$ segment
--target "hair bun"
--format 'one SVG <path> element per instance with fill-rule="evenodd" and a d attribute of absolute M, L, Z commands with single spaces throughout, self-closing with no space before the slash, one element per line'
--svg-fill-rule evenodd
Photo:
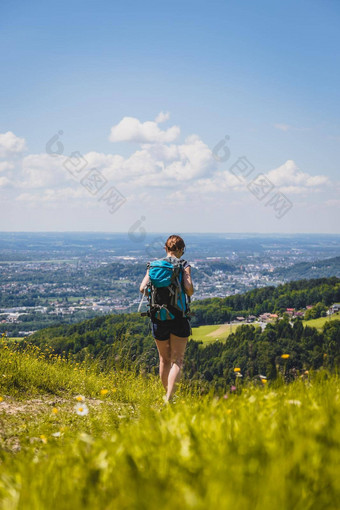
<path fill-rule="evenodd" d="M 176 235 L 170 235 L 165 244 L 165 248 L 167 251 L 176 252 L 176 251 L 181 250 L 185 248 L 185 245 L 184 241 L 180 236 Z"/>

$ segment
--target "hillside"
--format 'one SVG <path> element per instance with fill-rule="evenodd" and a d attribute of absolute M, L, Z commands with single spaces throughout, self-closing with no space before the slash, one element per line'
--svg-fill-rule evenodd
<path fill-rule="evenodd" d="M 248 380 L 258 379 L 261 374 L 273 381 L 284 371 L 287 380 L 293 379 L 299 371 L 324 368 L 335 370 L 340 364 L 340 320 L 328 321 L 321 331 L 302 325 L 301 321 L 296 322 L 292 327 L 286 319 L 268 325 L 264 331 L 252 325 L 242 325 L 229 335 L 226 342 L 213 342 L 203 347 L 202 343 L 192 340 L 188 342 L 184 368 L 184 381 L 203 392 L 215 389 L 220 392 L 225 391 L 226 386 L 235 380 L 233 368 L 236 364 L 240 367 L 244 378 Z M 121 363 L 137 372 L 141 371 L 156 375 L 158 371 L 158 356 L 155 344 L 148 330 L 147 321 L 135 314 L 109 316 L 83 322 L 78 325 L 62 326 L 39 331 L 31 337 L 33 342 L 43 350 L 51 348 L 58 354 L 72 355 L 77 362 L 94 358 L 98 360 L 102 367 L 111 368 Z M 288 361 L 284 361 L 281 356 L 286 353 L 290 354 Z"/>
<path fill-rule="evenodd" d="M 287 316 L 284 320 L 268 324 L 264 331 L 254 325 L 243 325 L 228 334 L 228 341 L 205 343 L 204 349 L 200 342 L 192 340 L 188 342 L 184 368 L 184 379 L 204 391 L 208 391 L 211 387 L 221 391 L 234 380 L 233 363 L 237 362 L 245 378 L 252 379 L 262 374 L 269 379 L 277 379 L 278 371 L 283 370 L 282 353 L 290 353 L 290 359 L 285 365 L 287 378 L 293 378 L 296 370 L 317 369 L 324 367 L 332 370 L 340 365 L 340 320 L 327 321 L 320 330 L 307 326 L 303 327 L 301 320 L 291 325 Z M 71 354 L 79 361 L 91 358 L 100 359 L 101 366 L 110 367 L 115 366 L 118 360 L 138 371 L 142 370 L 156 375 L 158 369 L 158 355 L 154 341 L 150 333 L 148 320 L 137 314 L 120 314 L 103 316 L 76 324 L 48 328 L 39 331 L 30 337 L 31 342 L 43 349 L 51 348 L 58 354 Z M 261 288 L 241 295 L 195 303 L 196 320 L 208 321 L 208 318 L 222 317 L 233 304 L 233 313 L 240 314 L 234 308 L 248 306 L 247 310 L 252 310 L 258 306 L 265 311 L 275 310 L 278 305 L 293 306 L 299 304 L 323 301 L 329 303 L 340 300 L 340 280 L 336 278 L 292 282 L 276 288 Z M 193 339 L 201 340 L 197 329 L 193 328 Z"/>
<path fill-rule="evenodd" d="M 279 267 L 269 273 L 264 272 L 263 274 L 269 274 L 272 276 L 286 280 L 308 279 L 315 278 L 326 278 L 334 276 L 340 278 L 340 256 L 311 262 L 301 262 L 294 264 L 289 267 Z"/>
<path fill-rule="evenodd" d="M 210 395 L 204 397 L 181 386 L 176 404 L 163 407 L 161 385 L 157 377 L 134 374 L 122 368 L 101 372 L 93 362 L 79 363 L 30 347 L 19 353 L 14 347 L 1 344 L 0 349 L 0 441 L 1 449 L 0 472 L 0 507 L 4 509 L 47 510 L 126 509 L 171 510 L 180 503 L 182 509 L 205 510 L 215 508 L 242 510 L 329 509 L 337 507 L 340 487 L 338 474 L 340 437 L 339 380 L 325 372 L 306 374 L 288 386 L 281 381 L 254 386 L 229 387 L 226 393 L 219 398 Z"/>
<path fill-rule="evenodd" d="M 283 314 L 289 306 L 298 310 L 309 305 L 314 305 L 319 302 L 329 306 L 333 303 L 340 301 L 340 278 L 334 277 L 329 278 L 311 279 L 306 279 L 294 281 L 279 285 L 277 287 L 271 286 L 258 288 L 241 294 L 237 294 L 222 298 L 211 298 L 193 302 L 192 308 L 195 314 L 192 322 L 193 326 L 216 324 L 233 320 L 239 315 L 245 316 L 252 315 L 257 316 L 265 312 Z"/>

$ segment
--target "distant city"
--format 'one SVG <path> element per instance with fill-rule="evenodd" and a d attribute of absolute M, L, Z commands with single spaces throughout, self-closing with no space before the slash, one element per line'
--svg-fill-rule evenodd
<path fill-rule="evenodd" d="M 63 323 L 72 323 L 104 314 L 136 311 L 140 299 L 139 284 L 145 273 L 147 261 L 164 256 L 163 245 L 168 235 L 154 234 L 139 237 L 132 234 L 88 233 L 11 233 L 1 232 L 0 237 L 0 331 L 11 336 L 26 336 L 40 328 Z M 276 286 L 293 279 L 340 276 L 340 235 L 324 235 L 198 234 L 182 234 L 188 247 L 184 258 L 190 261 L 195 289 L 194 299 L 222 297 L 269 285 Z"/>

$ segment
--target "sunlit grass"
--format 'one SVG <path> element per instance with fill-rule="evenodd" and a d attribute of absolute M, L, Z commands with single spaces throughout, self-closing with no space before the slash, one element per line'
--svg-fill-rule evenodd
<path fill-rule="evenodd" d="M 197 327 L 192 328 L 192 332 L 191 339 L 197 341 L 202 341 L 205 345 L 216 341 L 225 342 L 230 334 L 235 332 L 238 327 L 245 323 L 228 324 L 224 323 L 223 324 L 213 325 L 205 325 Z M 248 324 L 257 327 L 261 327 L 257 324 Z"/>
<path fill-rule="evenodd" d="M 317 319 L 313 319 L 306 321 L 302 321 L 304 326 L 307 326 L 316 328 L 320 330 L 321 330 L 326 322 L 329 322 L 333 320 L 339 320 L 340 318 L 340 312 L 336 312 L 330 316 L 325 317 L 321 317 Z"/>
<path fill-rule="evenodd" d="M 119 368 L 109 373 L 101 373 L 98 366 L 92 362 L 76 365 L 50 353 L 43 354 L 35 348 L 22 353 L 13 352 L 12 346 L 0 349 L 0 438 L 2 450 L 0 456 L 0 501 L 3 509 L 146 509 L 220 509 L 247 510 L 336 509 L 339 499 L 340 484 L 339 479 L 340 439 L 339 382 L 337 376 L 323 372 L 305 375 L 289 385 L 284 385 L 281 380 L 259 386 L 239 386 L 236 391 L 219 397 L 213 395 L 199 396 L 180 389 L 176 404 L 163 406 L 161 385 L 156 377 L 137 375 Z"/>

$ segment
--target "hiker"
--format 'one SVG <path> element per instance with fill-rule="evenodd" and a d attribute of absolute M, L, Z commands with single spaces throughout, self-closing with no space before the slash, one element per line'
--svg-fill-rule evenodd
<path fill-rule="evenodd" d="M 150 316 L 153 336 L 159 353 L 159 372 L 162 383 L 166 391 L 165 401 L 169 402 L 174 395 L 176 384 L 179 380 L 183 363 L 185 349 L 191 330 L 189 320 L 187 316 L 188 311 L 187 296 L 190 298 L 194 292 L 191 276 L 191 267 L 186 260 L 181 259 L 185 251 L 185 243 L 179 235 L 171 235 L 165 242 L 166 258 L 149 263 L 147 272 L 140 286 L 140 291 L 144 296 L 149 294 L 150 304 Z M 164 276 L 164 267 L 172 274 L 172 286 L 154 289 L 156 284 L 153 276 L 158 269 L 158 275 L 163 271 Z M 171 301 L 171 296 L 174 292 L 177 299 Z M 178 267 L 177 277 L 173 275 Z M 177 282 L 180 288 L 176 289 Z M 155 292 L 156 298 L 151 293 Z M 149 274 L 151 274 L 151 285 Z"/>

